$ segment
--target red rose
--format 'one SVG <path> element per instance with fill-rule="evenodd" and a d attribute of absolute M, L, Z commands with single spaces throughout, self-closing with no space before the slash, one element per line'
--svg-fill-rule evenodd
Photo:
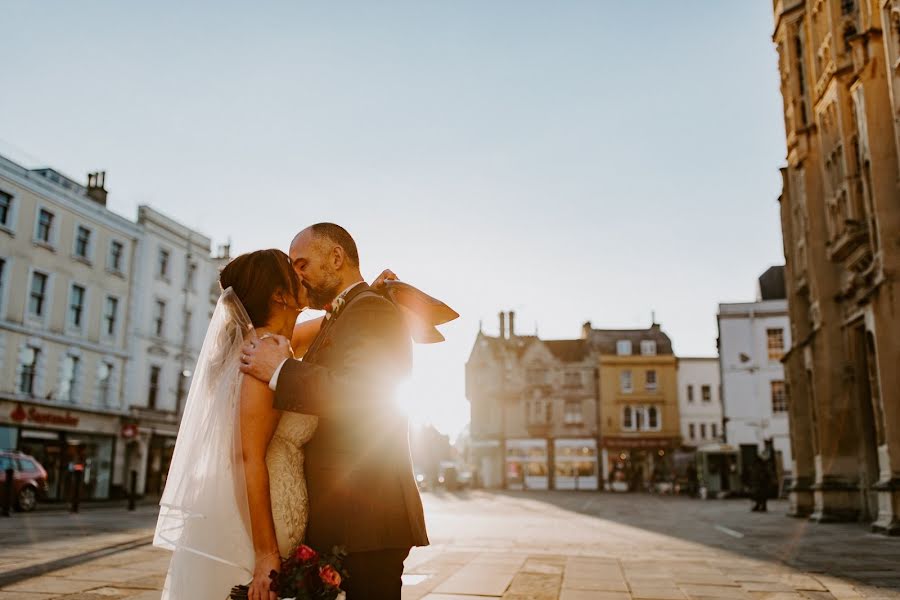
<path fill-rule="evenodd" d="M 306 545 L 300 545 L 297 549 L 295 555 L 297 559 L 304 563 L 308 562 L 312 562 L 318 558 L 317 552 L 310 547 Z"/>
<path fill-rule="evenodd" d="M 327 585 L 336 588 L 340 586 L 341 582 L 341 576 L 331 565 L 325 565 L 319 568 L 319 575 L 322 581 Z"/>

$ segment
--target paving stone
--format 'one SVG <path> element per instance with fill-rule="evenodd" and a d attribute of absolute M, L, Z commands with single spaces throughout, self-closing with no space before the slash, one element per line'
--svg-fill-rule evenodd
<path fill-rule="evenodd" d="M 494 567 L 486 566 L 466 565 L 434 589 L 435 593 L 448 594 L 461 594 L 491 596 L 501 596 L 506 590 L 515 575 L 515 571 L 497 571 Z"/>
<path fill-rule="evenodd" d="M 627 592 L 587 590 L 569 590 L 563 589 L 558 600 L 632 600 L 632 596 Z"/>
<path fill-rule="evenodd" d="M 631 593 L 632 597 L 636 600 L 687 600 L 687 596 L 683 592 L 676 588 L 663 588 L 645 587 L 637 588 L 632 586 Z"/>
<path fill-rule="evenodd" d="M 682 584 L 678 587 L 692 599 L 703 598 L 711 598 L 713 597 L 751 600 L 751 596 L 744 591 L 740 587 L 730 586 L 706 585 Z"/>
<path fill-rule="evenodd" d="M 106 582 L 100 581 L 79 581 L 62 579 L 45 576 L 41 576 L 18 583 L 3 587 L 1 591 L 12 592 L 32 592 L 58 594 L 71 594 L 97 588 L 104 586 Z"/>
<path fill-rule="evenodd" d="M 751 582 L 742 582 L 741 586 L 745 591 L 752 592 L 791 592 L 795 591 L 791 586 L 780 582 L 762 582 L 755 581 Z"/>
<path fill-rule="evenodd" d="M 503 598 L 506 599 L 529 598 L 532 600 L 557 600 L 561 584 L 561 577 L 558 575 L 550 575 L 535 573 L 519 572 L 514 578 Z"/>

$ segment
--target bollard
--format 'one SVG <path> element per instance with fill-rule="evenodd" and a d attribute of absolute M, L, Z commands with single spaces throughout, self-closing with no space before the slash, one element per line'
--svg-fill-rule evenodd
<path fill-rule="evenodd" d="M 70 512 L 75 513 L 79 512 L 80 493 L 81 481 L 80 472 L 76 470 L 71 472 L 72 478 L 71 487 L 72 485 L 72 502 Z"/>
<path fill-rule="evenodd" d="M 130 473 L 130 489 L 128 505 L 128 510 L 133 512 L 136 508 L 136 504 L 137 494 L 136 490 L 137 486 L 137 476 L 138 474 L 136 470 L 132 470 Z"/>
<path fill-rule="evenodd" d="M 14 497 L 15 493 L 14 486 L 14 471 L 11 467 L 5 470 L 5 479 L 4 494 L 3 492 L 4 499 L 2 511 L 2 516 L 8 517 L 11 516 L 12 509 L 14 505 Z"/>

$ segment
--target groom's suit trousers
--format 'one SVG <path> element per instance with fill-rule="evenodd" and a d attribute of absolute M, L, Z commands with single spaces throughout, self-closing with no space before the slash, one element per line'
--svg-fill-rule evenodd
<path fill-rule="evenodd" d="M 346 558 L 345 567 L 350 575 L 349 579 L 342 588 L 347 594 L 347 600 L 400 600 L 402 583 L 401 578 L 405 559 L 409 553 L 409 549 L 402 550 L 384 550 L 369 552 L 352 553 Z"/>

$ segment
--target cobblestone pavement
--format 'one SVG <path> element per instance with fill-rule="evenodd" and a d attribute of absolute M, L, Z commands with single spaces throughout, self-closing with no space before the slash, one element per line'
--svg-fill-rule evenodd
<path fill-rule="evenodd" d="M 560 492 L 480 493 L 424 495 L 432 546 L 413 550 L 406 564 L 403 600 L 585 600 L 688 600 L 739 599 L 746 600 L 900 599 L 900 539 L 870 534 L 865 526 L 854 524 L 819 525 L 785 516 L 786 504 L 774 501 L 768 514 L 749 513 L 749 503 L 741 501 L 705 501 L 653 496 Z M 18 515 L 0 522 L 0 600 L 157 600 L 169 555 L 148 545 L 156 512 L 150 507 L 142 507 L 135 513 L 107 509 L 73 515 L 67 513 Z"/>

